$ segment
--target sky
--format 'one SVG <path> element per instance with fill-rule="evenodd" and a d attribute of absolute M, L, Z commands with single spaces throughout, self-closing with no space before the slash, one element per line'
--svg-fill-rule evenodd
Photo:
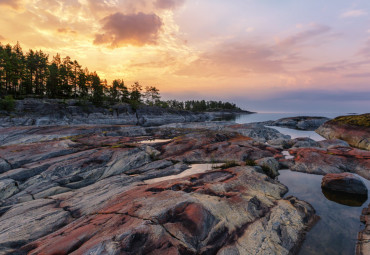
<path fill-rule="evenodd" d="M 0 42 L 14 44 L 19 41 L 24 51 L 40 49 L 52 56 L 58 53 L 78 60 L 83 66 L 95 71 L 109 82 L 117 78 L 122 79 L 129 85 L 138 80 L 143 86 L 155 86 L 159 88 L 164 99 L 199 99 L 232 101 L 247 110 L 270 112 L 370 112 L 370 0 L 364 0 L 228 0 L 39 0 L 0 0 Z"/>

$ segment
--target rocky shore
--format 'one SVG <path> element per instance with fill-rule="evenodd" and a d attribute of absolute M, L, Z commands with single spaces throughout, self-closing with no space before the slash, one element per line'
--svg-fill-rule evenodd
<path fill-rule="evenodd" d="M 358 174 L 369 180 L 370 151 L 353 148 L 343 141 L 335 140 L 316 142 L 309 138 L 293 139 L 261 124 L 238 124 L 227 122 L 176 123 L 159 126 L 133 125 L 97 125 L 20 126 L 0 128 L 0 254 L 263 254 L 297 254 L 305 234 L 318 219 L 312 206 L 294 197 L 284 197 L 288 189 L 275 178 L 282 169 L 318 174 L 350 172 Z M 362 242 L 357 248 L 359 254 L 366 254 L 366 243 Z M 198 164 L 209 163 L 207 170 L 197 171 Z M 153 116 L 149 123 L 161 124 Z M 167 180 L 158 178 L 172 177 Z M 183 177 L 173 177 L 179 174 Z"/>
<path fill-rule="evenodd" d="M 368 114 L 358 115 L 342 116 L 327 122 L 316 130 L 317 133 L 328 139 L 341 139 L 347 141 L 350 145 L 361 149 L 370 150 L 370 113 L 366 113 Z"/>
<path fill-rule="evenodd" d="M 84 125 L 88 124 L 101 125 L 128 125 L 151 126 L 157 126 L 170 123 L 189 122 L 201 122 L 218 118 L 230 116 L 237 114 L 248 114 L 253 112 L 242 111 L 197 112 L 183 111 L 157 107 L 141 106 L 135 110 L 128 104 L 123 104 L 107 105 L 104 107 L 96 107 L 88 101 L 52 99 L 36 99 L 28 98 L 16 101 L 15 111 L 10 112 L 0 111 L 0 127 L 27 126 L 64 125 Z"/>
<path fill-rule="evenodd" d="M 321 126 L 321 125 L 330 120 L 330 119 L 325 117 L 303 116 L 299 116 L 295 117 L 292 117 L 282 118 L 275 121 L 270 121 L 260 122 L 260 124 L 263 124 L 269 126 L 275 126 L 288 128 L 300 130 L 312 131 L 315 130 Z"/>

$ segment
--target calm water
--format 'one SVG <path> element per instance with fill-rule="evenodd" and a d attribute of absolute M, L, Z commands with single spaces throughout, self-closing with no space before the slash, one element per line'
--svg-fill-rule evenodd
<path fill-rule="evenodd" d="M 289 117 L 306 116 L 312 116 L 321 117 L 334 118 L 343 115 L 347 115 L 347 113 L 257 113 L 255 114 L 246 114 L 238 115 L 235 120 L 236 122 L 241 124 L 245 123 L 260 122 L 272 120 L 274 121 L 283 118 Z"/>
<path fill-rule="evenodd" d="M 312 116 L 332 118 L 343 115 L 347 115 L 344 113 L 258 113 L 254 114 L 248 114 L 238 115 L 235 120 L 236 123 L 242 124 L 256 122 L 260 122 L 272 120 L 274 121 L 279 119 L 288 117 L 305 116 Z M 292 139 L 299 137 L 308 137 L 316 141 L 326 140 L 324 138 L 313 131 L 305 131 L 286 128 L 280 127 L 271 127 L 286 135 L 290 135 Z"/>
<path fill-rule="evenodd" d="M 300 251 L 300 255 L 319 255 L 329 254 L 348 255 L 355 254 L 355 248 L 358 232 L 364 227 L 359 219 L 361 214 L 362 208 L 368 205 L 370 200 L 365 201 L 364 199 L 353 200 L 349 203 L 346 197 L 339 197 L 327 196 L 335 201 L 328 200 L 321 190 L 321 181 L 323 176 L 295 172 L 288 170 L 281 170 L 278 180 L 289 188 L 289 192 L 285 196 L 293 195 L 300 199 L 308 202 L 316 209 L 316 214 L 321 218 L 308 233 Z M 370 190 L 370 182 L 360 177 L 368 187 Z M 353 206 L 343 205 L 345 204 L 352 204 Z"/>

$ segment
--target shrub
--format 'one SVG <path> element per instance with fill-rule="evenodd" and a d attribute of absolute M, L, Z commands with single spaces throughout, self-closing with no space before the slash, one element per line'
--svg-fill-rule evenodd
<path fill-rule="evenodd" d="M 0 101 L 0 108 L 1 110 L 12 111 L 15 109 L 15 101 L 11 95 L 7 96 L 5 96 L 3 100 L 2 98 Z"/>
<path fill-rule="evenodd" d="M 271 178 L 275 178 L 275 177 L 272 170 L 270 169 L 271 168 L 265 165 L 262 165 L 261 167 L 264 173 Z"/>
<path fill-rule="evenodd" d="M 246 165 L 249 166 L 256 166 L 257 165 L 255 161 L 253 160 L 246 160 Z"/>
<path fill-rule="evenodd" d="M 227 162 L 220 166 L 221 169 L 225 169 L 233 167 L 240 166 L 240 164 L 239 164 L 234 161 L 231 161 Z"/>

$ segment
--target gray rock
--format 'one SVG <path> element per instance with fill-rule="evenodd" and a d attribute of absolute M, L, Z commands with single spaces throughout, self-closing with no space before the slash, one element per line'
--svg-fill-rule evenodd
<path fill-rule="evenodd" d="M 275 158 L 271 157 L 266 157 L 268 158 L 264 158 L 257 160 L 256 161 L 257 164 L 262 167 L 263 170 L 266 169 L 268 175 L 272 177 L 275 177 L 279 175 L 279 171 L 278 173 L 279 167 L 279 163 Z"/>
<path fill-rule="evenodd" d="M 11 179 L 3 179 L 5 180 L 0 180 L 0 200 L 2 200 L 6 199 L 10 197 L 19 191 L 19 190 L 15 181 Z"/>
<path fill-rule="evenodd" d="M 10 248 L 15 247 L 19 247 L 25 244 L 55 231 L 69 222 L 71 218 L 70 213 L 58 207 L 58 202 L 49 199 L 47 200 L 42 200 L 36 200 L 20 204 L 13 207 L 3 215 L 0 218 L 0 247 L 6 247 Z"/>
<path fill-rule="evenodd" d="M 0 174 L 5 172 L 11 169 L 11 165 L 6 161 L 4 159 L 0 158 Z"/>
<path fill-rule="evenodd" d="M 331 140 L 327 140 L 319 141 L 318 143 L 322 148 L 329 149 L 334 148 L 339 146 L 344 147 L 350 147 L 350 145 L 345 141 L 338 139 L 333 139 Z"/>
<path fill-rule="evenodd" d="M 301 137 L 292 140 L 293 146 L 291 147 L 296 148 L 303 148 L 316 147 L 320 147 L 319 143 L 310 138 L 306 137 Z"/>
<path fill-rule="evenodd" d="M 283 118 L 278 120 L 277 120 L 272 123 L 272 126 L 278 126 L 297 129 L 306 130 L 314 130 L 329 120 L 331 120 L 329 118 L 321 117 L 300 116 L 296 117 Z"/>

